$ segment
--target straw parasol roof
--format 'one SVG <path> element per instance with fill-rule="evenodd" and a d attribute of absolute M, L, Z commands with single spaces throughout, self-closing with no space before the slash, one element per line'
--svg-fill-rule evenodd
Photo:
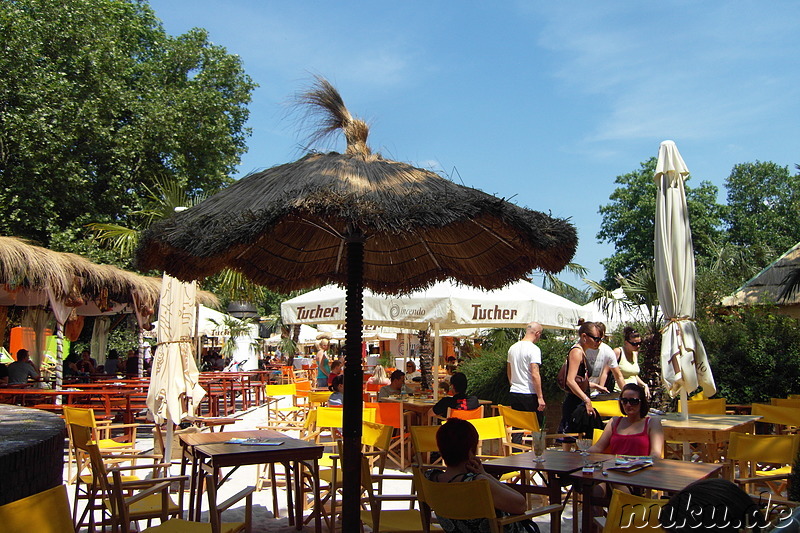
<path fill-rule="evenodd" d="M 292 163 L 277 166 L 242 179 L 203 202 L 145 231 L 136 258 L 141 269 L 163 268 L 182 280 L 201 279 L 226 267 L 241 271 L 254 282 L 282 292 L 331 283 L 346 283 L 345 242 L 355 228 L 365 235 L 363 285 L 379 293 L 402 294 L 448 278 L 486 289 L 496 289 L 537 269 L 557 273 L 572 259 L 578 242 L 575 228 L 567 222 L 536 211 L 525 209 L 476 189 L 458 185 L 430 171 L 385 159 L 366 147 L 367 124 L 351 118 L 335 89 L 322 80 L 320 89 L 305 98 L 317 106 L 333 105 L 334 123 L 344 129 L 348 142 L 347 153 L 312 153 Z"/>
<path fill-rule="evenodd" d="M 537 269 L 558 273 L 573 257 L 577 244 L 577 232 L 569 222 L 520 207 L 476 189 L 458 185 L 434 173 L 372 153 L 367 144 L 368 126 L 350 115 L 337 91 L 325 80 L 318 78 L 316 87 L 300 97 L 322 118 L 316 139 L 342 131 L 347 141 L 346 153 L 312 153 L 292 163 L 282 165 L 248 176 L 195 206 L 149 228 L 142 236 L 135 258 L 140 269 L 162 268 L 182 280 L 200 279 L 227 267 L 241 272 L 256 283 L 281 292 L 332 283 L 347 287 L 344 389 L 355 391 L 363 386 L 361 348 L 364 286 L 382 294 L 403 294 L 448 278 L 473 286 L 494 290 Z M 359 522 L 361 415 L 361 394 L 346 395 L 343 407 L 343 472 L 342 530 L 355 530 Z"/>
<path fill-rule="evenodd" d="M 749 280 L 732 294 L 722 299 L 722 305 L 726 307 L 732 307 L 766 305 L 775 305 L 777 311 L 800 319 L 800 292 L 796 291 L 791 292 L 783 299 L 782 295 L 787 279 L 793 272 L 800 268 L 800 242 L 787 251 L 775 261 Z"/>

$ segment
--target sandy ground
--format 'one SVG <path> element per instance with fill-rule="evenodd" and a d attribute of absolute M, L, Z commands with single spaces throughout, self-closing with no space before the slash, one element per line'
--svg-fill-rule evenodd
<path fill-rule="evenodd" d="M 297 531 L 294 526 L 290 526 L 286 517 L 286 495 L 282 488 L 278 487 L 279 495 L 278 500 L 280 507 L 279 512 L 280 518 L 276 519 L 272 511 L 272 490 L 268 487 L 254 494 L 253 507 L 253 533 L 267 532 L 284 533 L 292 533 Z M 254 486 L 256 482 L 256 466 L 246 466 L 240 468 L 220 487 L 218 501 L 222 501 L 247 486 Z M 266 415 L 265 408 L 261 407 L 233 415 L 240 419 L 233 425 L 227 427 L 229 431 L 239 431 L 253 429 L 265 420 Z M 384 484 L 384 494 L 408 494 L 410 490 L 410 481 L 391 481 Z M 139 430 L 137 438 L 137 449 L 150 450 L 153 446 L 151 428 L 144 427 Z M 239 506 L 235 506 L 223 515 L 223 521 L 242 521 L 244 514 L 244 503 Z M 562 517 L 562 531 L 572 531 L 571 506 L 568 504 Z M 550 532 L 549 519 L 545 517 L 536 520 L 542 532 Z M 207 502 L 204 497 L 202 521 L 208 521 Z M 68 485 L 68 491 L 71 501 L 74 496 L 74 486 Z M 403 509 L 409 504 L 397 502 L 394 508 Z M 313 524 L 304 527 L 303 531 L 313 531 Z M 180 472 L 177 465 L 172 467 L 175 476 Z M 64 473 L 66 482 L 67 471 L 66 464 Z M 389 503 L 383 508 L 393 508 Z M 323 531 L 327 530 L 323 520 Z"/>

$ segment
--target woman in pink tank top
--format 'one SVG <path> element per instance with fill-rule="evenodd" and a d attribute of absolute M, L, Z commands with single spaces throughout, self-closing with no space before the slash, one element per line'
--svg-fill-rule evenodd
<path fill-rule="evenodd" d="M 630 455 L 663 457 L 664 435 L 660 419 L 648 417 L 649 407 L 644 389 L 637 384 L 630 383 L 623 388 L 619 399 L 621 412 L 625 416 L 613 418 L 607 425 L 601 437 L 588 451 L 621 455 Z"/>

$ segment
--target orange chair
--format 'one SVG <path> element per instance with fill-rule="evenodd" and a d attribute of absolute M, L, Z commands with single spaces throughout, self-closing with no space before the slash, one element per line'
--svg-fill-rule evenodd
<path fill-rule="evenodd" d="M 471 410 L 464 410 L 454 409 L 448 408 L 447 418 L 457 418 L 465 420 L 471 420 L 481 418 L 483 418 L 484 410 L 483 406 L 479 406 L 478 408 Z"/>
<path fill-rule="evenodd" d="M 405 418 L 412 413 L 403 413 L 402 403 L 390 402 L 386 402 L 380 403 L 374 402 L 366 402 L 363 407 L 376 409 L 376 423 L 394 427 L 395 433 L 392 438 L 392 443 L 387 450 L 389 455 L 399 466 L 402 471 L 407 463 L 407 444 L 410 436 L 406 429 L 408 425 Z"/>

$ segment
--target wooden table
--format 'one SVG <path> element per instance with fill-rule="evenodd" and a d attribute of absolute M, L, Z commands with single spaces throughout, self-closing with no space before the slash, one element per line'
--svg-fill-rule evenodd
<path fill-rule="evenodd" d="M 406 396 L 401 401 L 400 397 L 390 397 L 381 401 L 400 403 L 404 404 L 402 409 L 414 412 L 418 417 L 422 425 L 430 425 L 430 418 L 426 416 L 427 414 L 437 402 L 436 400 L 424 398 L 417 398 Z M 485 408 L 492 403 L 491 400 L 479 400 L 479 404 Z"/>
<path fill-rule="evenodd" d="M 181 434 L 180 439 L 185 450 L 192 461 L 192 471 L 189 516 L 199 521 L 201 505 L 202 487 L 202 478 L 199 474 L 201 467 L 211 474 L 210 479 L 221 485 L 239 466 L 268 463 L 282 463 L 286 469 L 287 495 L 289 511 L 289 521 L 300 531 L 303 526 L 303 511 L 304 493 L 302 483 L 302 468 L 307 465 L 311 468 L 314 498 L 315 530 L 321 532 L 321 509 L 318 460 L 322 457 L 324 447 L 316 444 L 288 437 L 276 431 L 267 430 Z M 283 443 L 278 446 L 244 445 L 227 442 L 233 438 L 254 438 L 277 439 Z M 291 477 L 290 472 L 294 468 L 294 505 L 292 505 Z M 220 470 L 226 467 L 234 467 L 224 478 L 220 478 Z M 182 474 L 184 473 L 185 463 L 182 464 Z"/>
<path fill-rule="evenodd" d="M 754 432 L 755 421 L 759 420 L 762 416 L 754 415 L 721 415 L 689 414 L 687 420 L 679 420 L 680 414 L 676 413 L 670 413 L 661 419 L 666 441 L 681 442 L 702 443 L 706 445 L 707 455 L 706 462 L 719 462 L 719 455 L 718 450 L 719 444 L 729 442 L 731 432 Z"/>
<path fill-rule="evenodd" d="M 583 497 L 582 531 L 587 532 L 592 531 L 593 518 L 591 510 L 593 503 L 593 488 L 595 484 L 607 482 L 645 489 L 658 490 L 672 493 L 681 491 L 688 485 L 695 481 L 719 475 L 723 465 L 719 464 L 699 463 L 672 460 L 656 459 L 653 466 L 633 473 L 623 473 L 602 468 L 596 469 L 591 474 L 577 471 L 570 475 L 576 490 L 581 490 Z M 602 465 L 604 467 L 613 466 L 615 457 L 611 456 Z M 596 456 L 609 456 L 605 454 L 589 454 L 589 462 L 594 462 Z M 577 513 L 573 513 L 573 520 L 577 520 Z"/>
<path fill-rule="evenodd" d="M 10 403 L 18 402 L 24 405 L 31 404 L 35 406 L 38 402 L 36 396 L 52 400 L 52 404 L 41 404 L 43 408 L 51 405 L 54 410 L 60 409 L 55 400 L 60 397 L 63 405 L 78 405 L 85 407 L 93 402 L 97 402 L 97 406 L 105 415 L 110 416 L 113 410 L 119 409 L 125 413 L 126 421 L 130 414 L 130 396 L 133 391 L 129 389 L 107 388 L 84 390 L 62 390 L 27 388 L 11 388 L 7 389 L 0 389 L 0 397 L 10 397 Z M 125 403 L 116 408 L 111 400 L 121 400 Z M 82 398 L 86 398 L 87 403 L 80 403 Z"/>
<path fill-rule="evenodd" d="M 559 450 L 546 450 L 543 456 L 544 461 L 536 462 L 533 452 L 527 452 L 490 460 L 483 463 L 485 470 L 490 473 L 499 474 L 514 471 L 519 471 L 523 473 L 524 484 L 518 487 L 522 492 L 536 494 L 545 494 L 548 498 L 548 503 L 563 505 L 561 488 L 572 483 L 569 477 L 571 473 L 581 469 L 584 463 L 583 458 L 576 452 L 567 452 Z M 561 532 L 561 512 L 551 514 L 550 532 L 557 533 Z M 534 472 L 544 473 L 545 486 L 534 485 L 529 482 Z M 606 454 L 592 454 L 593 460 L 609 459 L 614 457 Z"/>

